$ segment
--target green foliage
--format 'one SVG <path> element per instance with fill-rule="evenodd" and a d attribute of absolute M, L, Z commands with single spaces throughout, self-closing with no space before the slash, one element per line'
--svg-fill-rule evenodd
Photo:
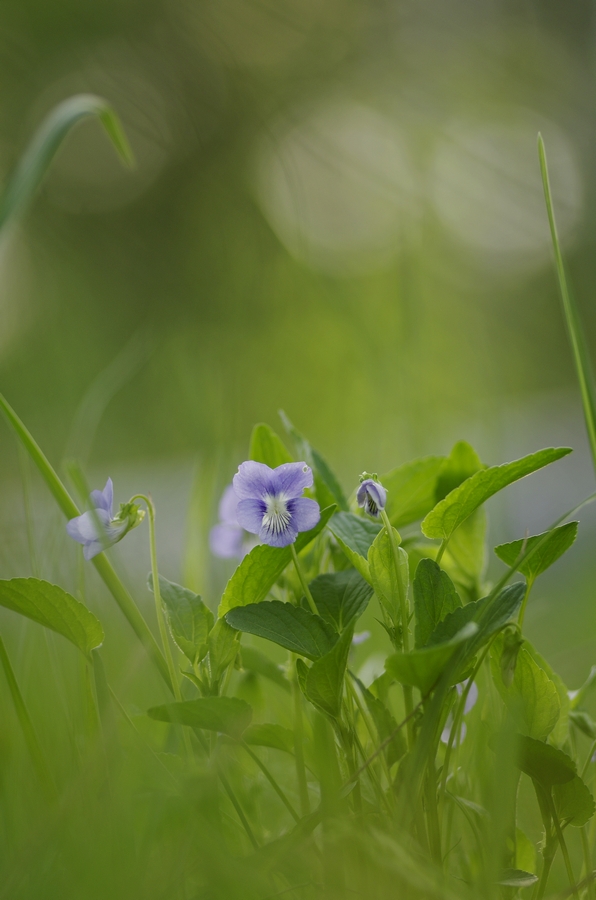
<path fill-rule="evenodd" d="M 416 621 L 415 639 L 417 648 L 424 647 L 436 627 L 447 615 L 462 605 L 461 600 L 449 576 L 432 559 L 422 559 L 418 565 L 413 583 L 414 606 Z"/>
<path fill-rule="evenodd" d="M 533 551 L 531 556 L 523 561 L 517 568 L 529 581 L 533 581 L 563 555 L 573 544 L 577 536 L 578 522 L 571 522 L 556 528 L 549 532 L 503 544 L 495 547 L 495 553 L 508 567 L 513 567 L 523 551 Z"/>
<path fill-rule="evenodd" d="M 147 713 L 149 717 L 158 721 L 181 725 L 218 732 L 239 739 L 252 721 L 252 709 L 244 700 L 230 697 L 208 697 L 194 700 L 172 703 L 150 708 Z"/>
<path fill-rule="evenodd" d="M 577 776 L 576 766 L 572 759 L 564 752 L 540 740 L 520 735 L 517 739 L 517 762 L 522 771 L 526 773 L 533 780 L 549 790 L 553 785 L 566 784 Z"/>
<path fill-rule="evenodd" d="M 468 622 L 457 634 L 445 642 L 422 648 L 409 653 L 396 653 L 388 657 L 385 664 L 387 671 L 397 679 L 400 683 L 417 687 L 423 695 L 428 694 L 437 683 L 439 679 L 449 664 L 465 643 L 477 633 L 479 627 L 473 622 Z"/>
<path fill-rule="evenodd" d="M 267 425 L 262 423 L 255 426 L 251 436 L 249 454 L 250 459 L 264 464 L 272 468 L 288 463 L 293 461 L 289 452 L 277 434 Z"/>
<path fill-rule="evenodd" d="M 241 660 L 242 668 L 249 672 L 253 672 L 260 675 L 276 684 L 288 693 L 291 689 L 290 683 L 281 668 L 272 661 L 267 655 L 252 647 L 247 647 L 243 646 L 241 650 Z"/>
<path fill-rule="evenodd" d="M 227 584 L 217 613 L 220 618 L 233 608 L 262 602 L 291 560 L 292 556 L 290 547 L 276 548 L 265 545 L 258 545 L 244 558 Z M 336 506 L 322 510 L 320 521 L 312 530 L 299 534 L 295 544 L 296 551 L 299 552 L 310 544 L 323 530 L 335 512 Z"/>
<path fill-rule="evenodd" d="M 572 709 L 569 713 L 569 719 L 582 733 L 592 740 L 596 740 L 596 723 L 589 713 L 583 710 Z"/>
<path fill-rule="evenodd" d="M 353 625 L 346 628 L 333 648 L 325 655 L 313 663 L 304 676 L 304 667 L 301 667 L 302 673 L 301 687 L 309 701 L 319 710 L 333 719 L 338 719 L 340 715 L 343 690 L 343 684 L 353 633 Z"/>
<path fill-rule="evenodd" d="M 248 744 L 252 746 L 259 746 L 277 749 L 290 754 L 294 754 L 294 735 L 292 731 L 276 724 L 256 724 L 247 728 L 243 735 L 243 740 Z"/>
<path fill-rule="evenodd" d="M 452 449 L 449 455 L 445 460 L 439 472 L 435 489 L 435 503 L 439 502 L 466 480 L 484 467 L 475 450 L 465 441 L 458 441 Z"/>
<path fill-rule="evenodd" d="M 227 668 L 236 658 L 239 648 L 238 633 L 223 619 L 218 619 L 210 633 L 208 639 L 209 668 L 213 685 L 216 685 Z"/>
<path fill-rule="evenodd" d="M 403 732 L 383 701 L 377 697 L 361 683 L 358 679 L 354 677 L 375 727 L 380 744 L 391 738 L 384 752 L 389 766 L 398 761 L 405 755 L 407 748 Z"/>
<path fill-rule="evenodd" d="M 399 583 L 394 562 L 391 538 L 384 528 L 377 536 L 368 551 L 368 560 L 371 583 L 378 598 L 389 620 L 396 626 L 400 623 L 400 608 L 399 601 L 400 591 L 407 597 L 409 586 L 409 570 L 408 555 L 401 547 L 397 546 L 397 551 L 399 566 Z M 401 539 L 397 531 L 393 528 L 393 536 L 395 541 L 398 545 Z M 402 623 L 403 628 L 408 623 Z"/>
<path fill-rule="evenodd" d="M 567 782 L 553 785 L 553 797 L 557 814 L 563 823 L 578 827 L 585 825 L 594 814 L 596 807 L 591 793 L 581 778 L 577 774 L 573 779 Z"/>
<path fill-rule="evenodd" d="M 445 456 L 430 456 L 403 464 L 380 478 L 381 482 L 388 492 L 386 510 L 391 523 L 394 527 L 399 528 L 421 519 L 433 508 L 437 501 L 436 493 L 437 481 L 445 462 Z"/>
<path fill-rule="evenodd" d="M 553 682 L 546 673 L 534 660 L 526 648 L 522 647 L 517 655 L 514 677 L 510 685 L 504 684 L 501 668 L 501 656 L 504 644 L 504 637 L 500 635 L 494 641 L 491 651 L 491 668 L 494 682 L 517 726 L 527 736 L 540 740 L 546 740 L 553 730 L 559 717 L 561 707 L 558 692 Z"/>
<path fill-rule="evenodd" d="M 193 665 L 204 658 L 208 650 L 208 636 L 214 624 L 214 618 L 212 613 L 197 594 L 170 581 L 159 575 L 160 594 L 170 632 L 175 643 Z M 148 588 L 153 592 L 153 578 L 151 572 L 148 577 Z"/>
<path fill-rule="evenodd" d="M 429 646 L 447 641 L 460 632 L 467 623 L 473 622 L 479 627 L 471 645 L 475 652 L 513 617 L 521 605 L 525 592 L 525 586 L 521 582 L 506 587 L 494 596 L 489 596 L 456 609 L 450 613 L 438 624 L 427 642 Z"/>
<path fill-rule="evenodd" d="M 89 656 L 92 650 L 101 646 L 104 640 L 103 628 L 97 618 L 81 603 L 61 588 L 48 582 L 33 578 L 16 578 L 0 581 L 0 605 L 24 616 L 65 637 L 79 649 L 85 656 Z"/>
<path fill-rule="evenodd" d="M 478 471 L 452 491 L 430 511 L 423 521 L 421 527 L 423 532 L 427 537 L 445 540 L 449 539 L 458 526 L 468 518 L 474 511 L 495 494 L 514 482 L 565 456 L 572 451 L 568 448 L 549 448 L 537 452 L 512 462 Z"/>
<path fill-rule="evenodd" d="M 367 581 L 355 569 L 347 569 L 339 572 L 322 574 L 318 576 L 310 583 L 309 587 L 320 616 L 338 632 L 342 631 L 354 620 L 360 617 L 365 610 L 374 591 Z"/>
<path fill-rule="evenodd" d="M 370 581 L 370 574 L 368 560 L 368 552 L 373 542 L 380 532 L 381 526 L 376 522 L 354 514 L 340 511 L 333 518 L 329 527 L 349 561 L 366 580 Z"/>
<path fill-rule="evenodd" d="M 262 601 L 261 603 L 235 608 L 226 614 L 226 620 L 233 628 L 271 641 L 291 651 L 315 660 L 325 655 L 335 644 L 337 636 L 332 627 L 320 617 L 303 608 L 278 601 Z"/>

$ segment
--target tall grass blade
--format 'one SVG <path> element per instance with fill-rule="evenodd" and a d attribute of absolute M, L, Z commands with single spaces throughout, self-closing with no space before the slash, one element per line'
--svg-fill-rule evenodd
<path fill-rule="evenodd" d="M 555 258 L 555 262 L 566 323 L 570 339 L 581 392 L 584 414 L 594 466 L 596 471 L 596 391 L 594 377 L 577 306 L 568 286 L 557 229 L 552 199 L 544 140 L 539 132 L 538 139 L 538 149 L 545 199 Z"/>
<path fill-rule="evenodd" d="M 98 118 L 124 164 L 131 166 L 133 162 L 133 154 L 119 120 L 112 108 L 103 98 L 90 94 L 81 94 L 72 97 L 56 106 L 45 119 L 34 136 L 9 180 L 0 203 L 0 230 L 16 218 L 24 209 L 39 187 L 58 149 L 66 136 L 73 126 L 83 119 L 93 116 Z"/>

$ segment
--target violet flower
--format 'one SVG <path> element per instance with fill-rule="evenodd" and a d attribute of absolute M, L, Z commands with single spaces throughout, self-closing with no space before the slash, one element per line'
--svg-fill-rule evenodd
<path fill-rule="evenodd" d="M 313 486 L 312 469 L 303 462 L 283 464 L 273 469 L 264 464 L 253 461 L 248 461 L 241 464 L 233 480 L 234 491 L 238 498 L 237 517 L 240 524 L 246 531 L 258 535 L 261 541 L 271 546 L 280 548 L 293 544 L 299 532 L 311 530 L 320 520 L 320 510 L 317 502 L 302 496 L 304 489 Z"/>
<path fill-rule="evenodd" d="M 385 508 L 387 492 L 383 486 L 377 479 L 376 475 L 369 476 L 368 473 L 362 473 L 360 486 L 357 492 L 357 501 L 359 506 L 364 508 L 365 512 L 375 518 L 378 518 L 381 510 Z"/>
<path fill-rule="evenodd" d="M 81 515 L 70 520 L 66 526 L 67 534 L 83 546 L 84 559 L 88 561 L 123 538 L 128 531 L 137 526 L 143 520 L 145 513 L 135 503 L 129 502 L 121 505 L 117 516 L 113 518 L 113 484 L 109 477 L 103 490 L 95 490 L 91 492 L 90 497 L 94 510 L 89 510 Z"/>
<path fill-rule="evenodd" d="M 237 558 L 242 559 L 250 550 L 254 544 L 254 540 L 246 541 L 246 532 L 239 523 L 237 514 L 238 498 L 231 483 L 225 488 L 220 501 L 218 512 L 220 521 L 210 531 L 209 540 L 211 552 L 216 556 L 222 558 Z"/>
<path fill-rule="evenodd" d="M 469 713 L 476 703 L 478 698 L 478 689 L 476 683 L 473 682 L 466 698 L 463 714 Z M 441 742 L 448 744 L 453 727 L 453 713 L 450 712 L 441 735 Z M 462 721 L 460 731 L 459 738 L 456 738 L 454 742 L 456 746 L 460 745 L 466 737 L 467 729 L 466 723 Z M 467 683 L 467 682 L 463 682 L 456 685 L 457 692 L 460 698 Z"/>

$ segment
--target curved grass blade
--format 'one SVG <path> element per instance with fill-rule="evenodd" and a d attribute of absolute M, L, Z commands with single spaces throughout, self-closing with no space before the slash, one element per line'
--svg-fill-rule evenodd
<path fill-rule="evenodd" d="M 538 133 L 538 151 L 546 205 L 564 314 L 570 340 L 581 393 L 584 414 L 593 463 L 596 470 L 596 391 L 594 375 L 587 348 L 578 308 L 568 286 L 558 234 L 552 199 L 545 146 L 542 135 Z"/>
<path fill-rule="evenodd" d="M 119 120 L 111 106 L 103 98 L 90 94 L 80 94 L 72 97 L 56 106 L 45 119 L 34 136 L 9 180 L 0 202 L 0 230 L 9 222 L 14 220 L 24 209 L 41 183 L 58 149 L 71 128 L 83 119 L 93 116 L 98 118 L 124 164 L 133 165 L 133 154 Z"/>

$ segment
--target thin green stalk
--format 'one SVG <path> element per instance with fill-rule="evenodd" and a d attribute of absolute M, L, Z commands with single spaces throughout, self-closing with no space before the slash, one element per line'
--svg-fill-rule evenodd
<path fill-rule="evenodd" d="M 582 826 L 580 829 L 582 848 L 584 859 L 585 875 L 587 879 L 587 892 L 589 900 L 595 900 L 596 896 L 596 891 L 593 878 L 591 877 L 593 870 L 592 858 L 586 826 Z"/>
<path fill-rule="evenodd" d="M 137 494 L 131 498 L 131 502 L 138 500 L 144 501 L 148 512 L 150 552 L 153 589 L 156 613 L 163 651 L 166 660 L 170 681 L 175 698 L 179 703 L 182 699 L 179 678 L 174 665 L 163 609 L 160 589 L 157 559 L 157 550 L 155 528 L 155 506 L 151 498 L 143 494 Z M 183 741 L 188 758 L 192 759 L 192 749 L 187 731 L 183 729 Z"/>
<path fill-rule="evenodd" d="M 543 860 L 543 865 L 539 880 L 536 884 L 532 898 L 532 900 L 541 900 L 543 899 L 555 854 L 554 849 L 549 849 L 548 855 L 545 847 L 545 852 Z"/>
<path fill-rule="evenodd" d="M 554 802 L 549 792 L 548 799 L 550 810 L 553 820 L 558 841 L 560 846 L 564 861 L 566 870 L 573 896 L 575 900 L 579 900 L 579 896 L 577 890 L 576 881 L 573 872 L 568 850 L 561 827 L 559 819 Z"/>
<path fill-rule="evenodd" d="M 292 661 L 293 661 L 291 682 L 292 688 L 294 723 L 294 741 L 295 761 L 301 812 L 303 817 L 310 813 L 310 806 L 305 765 L 304 761 L 303 740 L 302 697 L 296 674 L 295 660 L 296 656 L 292 653 Z"/>
<path fill-rule="evenodd" d="M 377 737 L 376 730 L 355 686 L 352 682 L 353 675 L 349 671 L 346 682 L 359 711 L 373 745 L 376 745 Z M 391 785 L 391 778 L 385 754 L 383 752 L 380 756 L 381 766 L 385 775 L 388 785 Z M 367 758 L 359 741 L 358 740 L 359 747 L 363 761 Z M 379 779 L 375 776 L 375 780 L 381 788 Z M 372 765 L 369 770 L 373 772 Z"/>
<path fill-rule="evenodd" d="M 449 542 L 449 538 L 447 538 L 442 541 L 435 559 L 436 563 L 439 565 Z"/>
<path fill-rule="evenodd" d="M 290 814 L 296 822 L 300 822 L 300 816 L 292 805 L 274 777 L 266 766 L 262 761 L 250 748 L 242 739 L 240 744 L 261 770 L 280 799 Z"/>
<path fill-rule="evenodd" d="M 18 719 L 34 766 L 45 793 L 49 799 L 55 799 L 57 795 L 56 787 L 46 760 L 15 675 L 3 641 L 0 636 L 0 662 L 4 671 Z"/>
<path fill-rule="evenodd" d="M 92 561 L 98 573 L 106 585 L 168 686 L 171 688 L 170 676 L 166 662 L 148 626 L 133 599 L 117 575 L 105 554 L 100 552 Z M 4 397 L 0 393 L 0 409 L 19 440 L 37 467 L 58 505 L 68 520 L 75 517 L 81 513 L 61 480 L 26 427 Z"/>
<path fill-rule="evenodd" d="M 402 628 L 403 649 L 406 654 L 410 651 L 409 637 L 409 611 L 406 597 L 401 578 L 401 569 L 399 561 L 399 551 L 394 532 L 386 512 L 383 508 L 380 512 L 383 523 L 389 538 L 395 571 Z M 408 749 L 412 749 L 414 742 L 414 722 L 411 716 L 413 709 L 413 690 L 411 685 L 402 685 L 407 725 Z"/>
<path fill-rule="evenodd" d="M 316 605 L 311 593 L 301 564 L 298 557 L 294 543 L 290 545 L 293 561 L 303 590 L 311 610 L 315 615 L 319 615 Z"/>
<path fill-rule="evenodd" d="M 221 782 L 231 802 L 234 807 L 252 845 L 254 850 L 259 850 L 260 848 L 249 822 L 227 778 L 218 765 L 218 774 Z"/>
<path fill-rule="evenodd" d="M 580 319 L 578 308 L 568 286 L 563 260 L 553 206 L 545 147 L 541 134 L 538 134 L 538 151 L 546 205 L 564 314 L 570 340 L 581 393 L 584 414 L 594 466 L 596 470 L 596 392 L 593 372 Z"/>
<path fill-rule="evenodd" d="M 523 599 L 518 617 L 518 624 L 521 632 L 523 624 L 525 613 L 526 608 L 530 593 L 534 583 L 534 578 L 528 576 L 527 580 L 527 584 L 525 594 Z"/>

